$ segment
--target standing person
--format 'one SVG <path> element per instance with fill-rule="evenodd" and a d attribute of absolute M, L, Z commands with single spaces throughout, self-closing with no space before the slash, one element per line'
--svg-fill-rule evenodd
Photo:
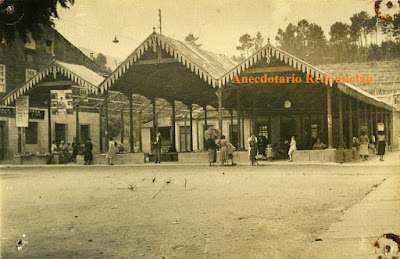
<path fill-rule="evenodd" d="M 155 143 L 154 141 L 155 157 L 155 163 L 160 163 L 161 161 L 161 141 L 162 139 L 161 134 L 159 131 L 156 136 Z"/>
<path fill-rule="evenodd" d="M 206 140 L 206 142 L 208 150 L 209 165 L 212 166 L 214 166 L 216 162 L 217 158 L 217 154 L 216 149 L 217 149 L 216 140 L 212 138 L 210 138 Z"/>
<path fill-rule="evenodd" d="M 296 139 L 295 141 L 295 136 L 292 136 L 291 139 L 289 146 L 290 146 L 288 153 L 289 157 L 289 162 L 292 162 L 292 156 L 294 151 L 297 150 Z"/>
<path fill-rule="evenodd" d="M 229 144 L 230 144 L 228 140 L 226 140 L 224 135 L 222 135 L 220 141 L 219 140 L 220 154 L 221 166 L 225 165 L 225 161 L 226 163 L 228 158 L 227 148 Z"/>
<path fill-rule="evenodd" d="M 64 141 L 63 139 L 60 143 L 59 149 L 60 157 L 60 163 L 62 164 L 66 162 L 65 155 L 67 146 L 66 148 L 66 146 Z"/>
<path fill-rule="evenodd" d="M 249 152 L 251 163 L 252 167 L 253 166 L 257 163 L 258 166 L 258 162 L 256 161 L 257 149 L 257 139 L 255 135 L 253 133 L 250 138 L 249 138 L 247 142 L 248 142 L 249 146 Z"/>
<path fill-rule="evenodd" d="M 80 148 L 80 143 L 76 142 L 76 139 L 74 143 L 73 141 L 72 148 L 72 153 L 71 157 L 73 162 L 76 163 L 76 159 L 78 154 L 79 154 Z"/>
<path fill-rule="evenodd" d="M 108 164 L 110 165 L 114 165 L 114 160 L 116 155 L 116 151 L 115 144 L 112 137 L 109 137 L 109 149 L 107 153 L 106 157 L 108 160 Z"/>
<path fill-rule="evenodd" d="M 385 153 L 386 144 L 386 140 L 385 135 L 383 131 L 379 131 L 377 137 L 378 150 L 378 154 L 380 157 L 380 161 L 384 161 L 383 158 L 383 157 Z"/>
<path fill-rule="evenodd" d="M 232 158 L 234 158 L 233 154 L 236 149 L 234 145 L 229 142 L 228 143 L 227 149 L 227 153 L 228 155 L 227 160 L 231 160 L 231 165 L 234 166 L 237 164 L 235 162 L 234 164 L 234 159 Z"/>
<path fill-rule="evenodd" d="M 88 139 L 84 146 L 84 157 L 85 165 L 89 165 L 91 164 L 93 160 L 93 156 L 92 152 L 93 148 L 93 143 L 92 145 L 91 140 L 89 137 Z"/>
<path fill-rule="evenodd" d="M 269 162 L 270 160 L 270 162 L 274 159 L 275 155 L 274 151 L 271 144 L 268 144 L 266 150 L 267 158 Z"/>
<path fill-rule="evenodd" d="M 369 142 L 369 138 L 365 131 L 362 131 L 360 138 L 360 146 L 359 153 L 362 157 L 364 162 L 365 161 L 368 160 L 369 152 L 368 148 Z"/>

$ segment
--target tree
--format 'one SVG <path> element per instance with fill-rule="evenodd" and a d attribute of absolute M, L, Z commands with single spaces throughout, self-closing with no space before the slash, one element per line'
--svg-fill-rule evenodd
<path fill-rule="evenodd" d="M 331 26 L 330 31 L 330 41 L 332 44 L 335 50 L 334 57 L 335 62 L 339 62 L 339 63 L 344 61 L 343 59 L 344 57 L 348 57 L 347 53 L 349 53 L 350 47 L 350 26 L 347 24 L 340 22 L 336 22 Z"/>
<path fill-rule="evenodd" d="M 245 53 L 246 53 L 246 57 L 250 57 L 249 56 L 250 49 L 254 46 L 254 39 L 247 33 L 243 35 L 239 38 L 239 41 L 240 45 L 236 47 L 236 49 L 241 51 Z"/>
<path fill-rule="evenodd" d="M 256 37 L 254 39 L 254 46 L 253 53 L 257 52 L 257 51 L 263 47 L 264 38 L 263 37 L 261 33 L 259 32 L 257 32 Z"/>
<path fill-rule="evenodd" d="M 367 45 L 367 41 L 366 36 L 368 33 L 368 22 L 370 18 L 368 14 L 364 11 L 361 12 L 356 14 L 355 14 L 350 18 L 351 22 L 350 30 L 352 38 L 352 40 L 359 40 L 360 46 L 362 49 L 363 45 L 363 36 L 364 38 L 365 48 Z"/>
<path fill-rule="evenodd" d="M 285 31 L 279 28 L 276 39 L 281 48 L 286 51 L 295 55 L 300 58 L 305 60 L 311 63 L 318 63 L 322 61 L 324 54 L 324 50 L 326 47 L 326 39 L 323 31 L 321 27 L 314 23 L 310 24 L 307 20 L 303 19 L 298 22 L 297 25 L 289 24 Z"/>
<path fill-rule="evenodd" d="M 313 23 L 309 25 L 307 37 L 306 59 L 308 61 L 313 64 L 317 64 L 323 62 L 326 55 L 325 52 L 326 52 L 327 42 L 325 37 L 324 32 L 321 27 L 314 23 Z"/>
<path fill-rule="evenodd" d="M 196 44 L 196 42 L 199 38 L 200 37 L 195 37 L 193 33 L 189 33 L 188 36 L 185 37 L 185 41 L 191 45 L 195 46 L 196 47 L 200 47 L 203 45 L 201 44 Z"/>
<path fill-rule="evenodd" d="M 237 62 L 241 62 L 245 60 L 247 58 L 242 54 L 238 55 L 232 55 L 231 59 Z"/>
<path fill-rule="evenodd" d="M 53 20 L 58 17 L 58 3 L 63 8 L 69 8 L 69 5 L 73 5 L 75 0 L 15 0 L 10 2 L 14 7 L 14 13 L 11 15 L 18 15 L 19 19 L 16 19 L 15 24 L 10 25 L 7 20 L 10 16 L 6 13 L 1 14 L 0 25 L 0 39 L 5 39 L 8 44 L 12 44 L 17 36 L 25 43 L 29 41 L 28 32 L 30 32 L 34 40 L 39 40 L 42 33 L 41 25 L 48 26 L 54 26 Z M 0 6 L 3 11 L 8 5 L 8 1 L 4 1 Z"/>
<path fill-rule="evenodd" d="M 392 40 L 394 39 L 398 41 L 399 39 L 400 41 L 400 15 L 397 15 L 395 19 L 391 22 L 381 22 L 382 28 L 383 33 L 390 39 L 388 40 Z"/>
<path fill-rule="evenodd" d="M 96 58 L 93 59 L 94 62 L 99 65 L 101 69 L 107 72 L 112 72 L 110 68 L 107 65 L 107 59 L 105 55 L 101 53 L 99 53 Z"/>
<path fill-rule="evenodd" d="M 290 53 L 295 54 L 296 50 L 296 41 L 295 37 L 296 33 L 296 26 L 291 23 L 289 23 L 284 32 L 280 27 L 278 31 L 276 38 L 275 38 L 280 48 Z"/>

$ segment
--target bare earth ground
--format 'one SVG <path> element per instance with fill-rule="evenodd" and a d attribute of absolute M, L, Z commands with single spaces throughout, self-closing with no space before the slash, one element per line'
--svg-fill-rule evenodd
<path fill-rule="evenodd" d="M 186 166 L 162 164 L 138 167 L 94 167 L 1 169 L 1 258 L 109 258 L 215 258 L 308 258 L 307 247 L 333 223 L 343 215 L 343 211 L 361 200 L 365 195 L 386 178 L 398 172 L 398 166 L 380 166 L 291 165 L 279 166 L 273 165 L 254 167 L 243 165 L 231 167 Z M 23 233 L 28 243 L 18 252 L 16 242 Z M 156 195 L 164 185 L 162 191 Z"/>

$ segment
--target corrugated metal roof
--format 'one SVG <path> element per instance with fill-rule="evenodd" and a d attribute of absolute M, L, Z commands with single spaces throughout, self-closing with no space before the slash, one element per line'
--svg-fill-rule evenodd
<path fill-rule="evenodd" d="M 147 49 L 152 48 L 155 52 L 159 46 L 160 47 L 198 76 L 210 85 L 214 87 L 220 84 L 220 78 L 236 66 L 236 62 L 222 55 L 212 53 L 203 49 L 197 47 L 188 43 L 182 42 L 154 32 L 140 45 L 130 54 L 126 60 L 121 63 L 118 67 L 99 87 L 101 93 L 102 93 L 112 86 L 126 71 L 130 69 L 133 64 L 138 61 Z"/>
<path fill-rule="evenodd" d="M 33 77 L 27 81 L 21 86 L 15 89 L 2 99 L 5 100 L 5 104 L 8 105 L 14 101 L 20 96 L 24 94 L 29 90 L 34 87 L 44 79 L 50 76 L 53 76 L 53 72 L 59 73 L 66 77 L 80 86 L 88 89 L 92 93 L 98 93 L 98 86 L 104 79 L 104 77 L 84 66 L 57 61 L 53 61 L 43 70 L 38 73 Z"/>
<path fill-rule="evenodd" d="M 191 44 L 184 42 L 179 41 L 164 35 L 157 34 L 157 36 L 170 44 L 176 51 L 180 53 L 192 62 L 198 66 L 202 68 L 210 75 L 215 79 L 219 79 L 220 78 L 237 65 L 237 62 L 230 59 L 222 55 L 216 54 L 195 46 Z"/>
<path fill-rule="evenodd" d="M 104 79 L 104 77 L 90 69 L 85 66 L 81 65 L 74 64 L 62 62 L 60 61 L 54 61 L 71 72 L 75 74 L 81 78 L 82 79 L 90 83 L 95 86 L 101 85 L 99 84 L 102 83 Z"/>

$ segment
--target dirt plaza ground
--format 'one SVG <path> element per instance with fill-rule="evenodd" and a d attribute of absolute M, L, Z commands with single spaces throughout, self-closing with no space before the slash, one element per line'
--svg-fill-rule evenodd
<path fill-rule="evenodd" d="M 399 167 L 395 165 L 376 166 L 359 163 L 342 165 L 306 164 L 285 164 L 264 163 L 260 166 L 240 165 L 233 167 L 217 167 L 164 164 L 139 166 L 40 167 L 0 168 L 1 192 L 1 258 L 205 258 L 308 258 L 319 251 L 309 250 L 319 237 L 350 208 L 356 204 L 386 180 L 399 173 Z M 24 233 L 27 243 L 18 251 L 15 243 Z"/>

